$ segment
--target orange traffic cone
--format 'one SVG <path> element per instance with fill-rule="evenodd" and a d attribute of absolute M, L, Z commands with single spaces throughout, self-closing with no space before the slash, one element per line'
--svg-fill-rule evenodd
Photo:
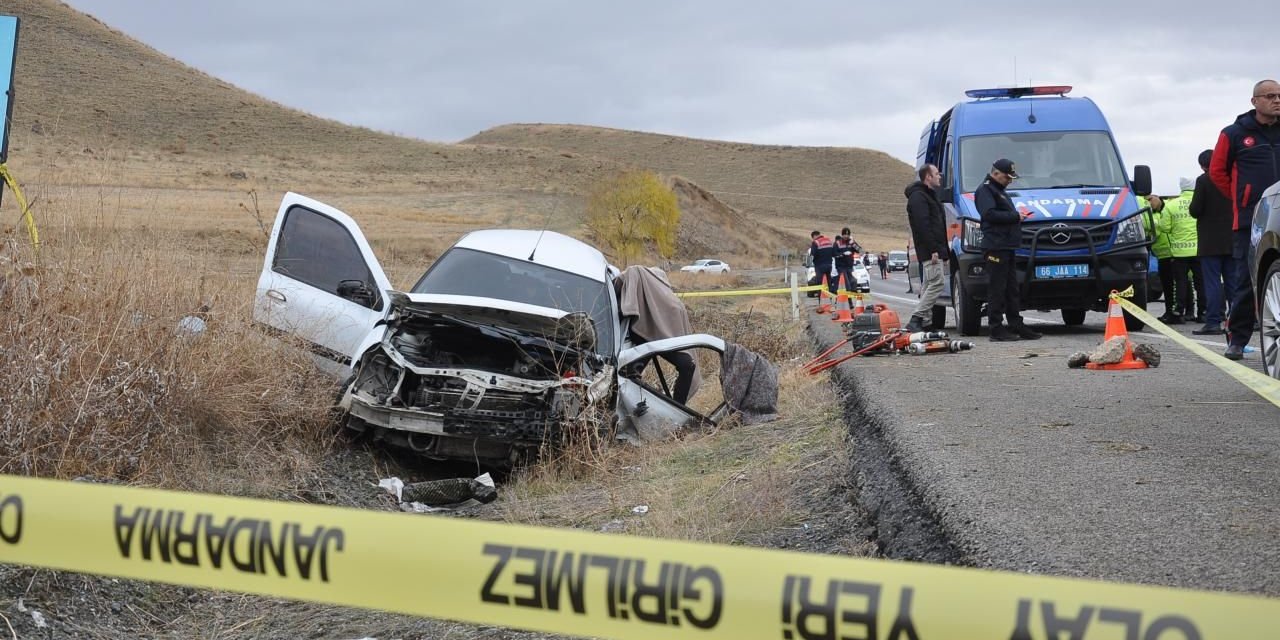
<path fill-rule="evenodd" d="M 844 278 L 844 274 L 840 273 L 838 276 L 837 290 L 837 294 L 844 294 L 846 297 L 846 302 L 848 292 Z"/>
<path fill-rule="evenodd" d="M 833 322 L 842 323 L 852 322 L 854 321 L 849 302 L 849 295 L 842 290 L 837 293 L 836 312 L 832 318 Z"/>
<path fill-rule="evenodd" d="M 861 293 L 855 293 L 856 300 L 856 304 L 853 310 L 854 315 L 858 315 L 864 313 L 866 310 L 863 300 L 863 297 Z"/>
<path fill-rule="evenodd" d="M 816 312 L 819 314 L 825 314 L 831 312 L 831 304 L 828 300 L 830 296 L 828 288 L 828 276 L 823 274 L 821 289 L 819 291 L 819 303 Z"/>
<path fill-rule="evenodd" d="M 1104 342 L 1116 337 L 1124 337 L 1125 347 L 1123 358 L 1119 363 L 1111 364 L 1086 363 L 1086 368 L 1096 370 L 1122 370 L 1143 369 L 1148 367 L 1147 363 L 1134 357 L 1124 320 L 1123 310 L 1117 299 L 1111 299 L 1104 337 Z"/>

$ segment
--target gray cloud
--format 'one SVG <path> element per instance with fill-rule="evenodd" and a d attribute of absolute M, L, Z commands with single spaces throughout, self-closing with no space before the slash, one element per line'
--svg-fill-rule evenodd
<path fill-rule="evenodd" d="M 225 0 L 221 2 L 126 0 L 69 0 L 72 5 L 182 61 L 265 97 L 326 117 L 430 140 L 455 141 L 491 126 L 511 122 L 579 123 L 759 143 L 872 147 L 912 163 L 920 130 L 972 88 L 1020 83 L 1070 83 L 1099 103 L 1109 118 L 1127 163 L 1151 163 L 1160 191 L 1174 190 L 1179 174 L 1196 174 L 1195 155 L 1214 141 L 1217 131 L 1248 106 L 1250 86 L 1259 78 L 1278 75 L 1268 20 L 1250 20 L 1248 4 L 1173 1 L 1151 8 L 1115 2 L 1023 3 L 1003 7 L 908 1 L 885 7 L 842 2 L 697 2 L 601 3 L 568 1 L 456 3 L 375 0 L 341 5 L 298 0 Z"/>

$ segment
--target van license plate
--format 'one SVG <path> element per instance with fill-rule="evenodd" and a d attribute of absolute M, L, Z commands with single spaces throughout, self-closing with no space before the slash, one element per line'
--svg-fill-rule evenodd
<path fill-rule="evenodd" d="M 1089 264 L 1066 264 L 1064 265 L 1045 265 L 1037 266 L 1035 274 L 1037 279 L 1057 279 L 1089 277 Z"/>

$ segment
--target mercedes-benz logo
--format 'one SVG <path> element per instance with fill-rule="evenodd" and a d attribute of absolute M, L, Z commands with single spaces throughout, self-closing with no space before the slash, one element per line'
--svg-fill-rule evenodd
<path fill-rule="evenodd" d="M 1051 228 L 1056 229 L 1049 236 L 1050 240 L 1056 244 L 1061 245 L 1068 243 L 1072 236 L 1067 224 L 1063 223 L 1055 223 Z"/>

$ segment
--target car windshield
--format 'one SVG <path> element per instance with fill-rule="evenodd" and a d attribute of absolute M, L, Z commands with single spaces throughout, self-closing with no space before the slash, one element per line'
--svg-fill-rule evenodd
<path fill-rule="evenodd" d="M 587 312 L 593 319 L 597 336 L 597 352 L 603 355 L 612 355 L 614 342 L 614 320 L 606 283 L 527 261 L 464 248 L 453 248 L 440 257 L 412 289 L 413 293 L 445 294 L 488 297 L 541 306 L 570 312 L 579 311 Z"/>
<path fill-rule="evenodd" d="M 696 266 L 705 266 L 707 265 L 712 261 L 708 260 L 698 260 L 694 262 L 695 267 Z"/>
<path fill-rule="evenodd" d="M 962 191 L 968 193 L 976 190 L 990 172 L 992 163 L 998 159 L 1007 158 L 1013 161 L 1019 177 L 1008 187 L 1012 189 L 1034 189 L 1126 186 L 1124 173 L 1110 135 L 1102 131 L 1078 132 L 1018 133 L 967 137 L 960 140 L 960 163 Z"/>
<path fill-rule="evenodd" d="M 889 253 L 889 257 L 892 259 L 904 259 L 907 257 L 907 253 L 903 251 L 894 251 Z"/>

